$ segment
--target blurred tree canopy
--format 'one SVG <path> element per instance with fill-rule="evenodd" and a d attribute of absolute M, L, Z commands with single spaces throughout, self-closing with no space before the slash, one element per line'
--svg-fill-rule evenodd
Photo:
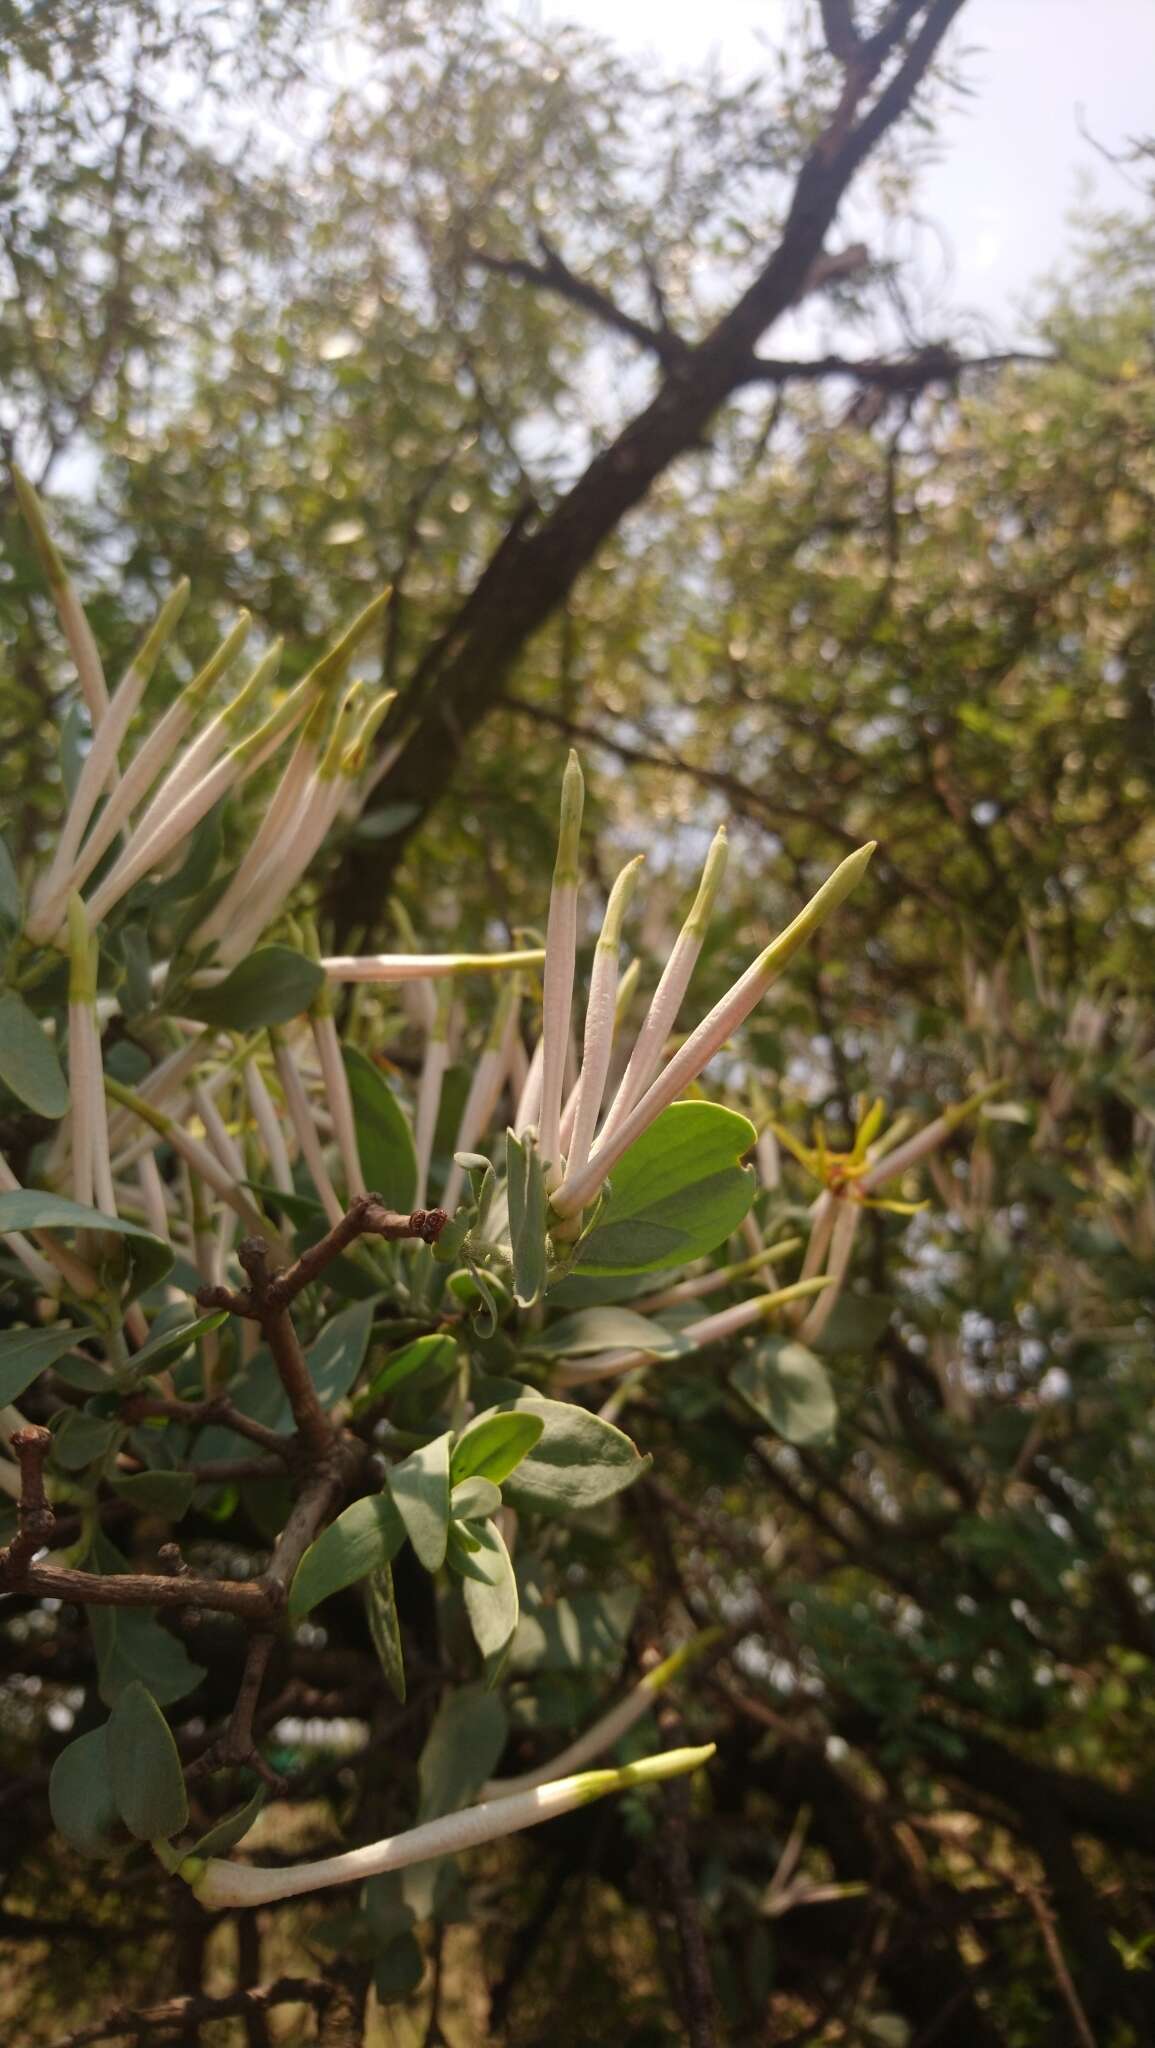
<path fill-rule="evenodd" d="M 593 1812 L 486 1861 L 481 1914 L 438 1925 L 430 2040 L 847 2043 L 1137 2048 L 1155 2035 L 1155 1831 L 1150 1812 L 1155 1607 L 1152 1410 L 1155 826 L 1155 180 L 1140 148 L 1128 212 L 1084 222 L 1070 276 L 1046 290 L 1032 347 L 1010 359 L 913 324 L 900 279 L 837 231 L 838 202 L 859 169 L 880 208 L 904 209 L 964 56 L 948 36 L 960 3 L 804 7 L 758 77 L 662 78 L 578 29 L 516 21 L 481 0 L 388 0 L 366 9 L 104 2 L 0 8 L 0 444 L 43 484 L 109 654 L 126 656 L 151 605 L 185 571 L 196 586 L 173 689 L 243 605 L 298 658 L 384 582 L 394 589 L 371 665 L 399 689 L 368 810 L 311 870 L 312 902 L 333 945 L 502 941 L 542 920 L 558 766 L 570 741 L 586 755 L 606 884 L 622 851 L 648 851 L 643 958 L 676 926 L 687 878 L 723 816 L 735 822 L 725 913 L 700 968 L 710 1000 L 822 869 L 868 835 L 881 843 L 867 886 L 747 1032 L 733 1090 L 809 1142 L 814 1119 L 845 1144 L 862 1094 L 930 1115 L 984 1077 L 1005 1087 L 912 1219 L 873 1214 L 821 1349 L 840 1401 L 833 1443 L 753 1441 L 725 1383 L 673 1365 L 636 1396 L 656 1474 L 628 1498 L 620 1548 L 576 1544 L 565 1587 L 641 1597 L 631 1648 L 658 1639 L 671 1614 L 741 1630 L 741 1649 L 686 1691 L 685 1719 L 720 1744 L 708 1810 Z M 75 1635 L 16 1606 L 0 1629 L 8 1816 L 0 1939 L 38 2041 L 105 2007 L 291 1973 L 299 1934 L 170 1930 L 141 1898 L 96 1897 L 81 1867 L 34 1856 L 60 1697 L 88 1681 Z M 43 845 L 62 802 L 55 728 L 74 691 L 31 548 L 4 497 L 0 799 L 15 854 Z M 342 1642 L 310 1667 L 319 1712 L 361 1711 L 369 1683 Z M 790 1157 L 764 1205 L 799 1214 L 816 1189 Z M 280 2039 L 255 2013 L 204 2040 Z M 355 1758 L 318 1785 L 352 1808 Z M 406 1588 L 405 1624 L 429 1649 L 429 1618 Z M 589 1708 L 558 1685 L 555 1727 Z M 404 1065 L 402 1014 L 385 1018 Z"/>

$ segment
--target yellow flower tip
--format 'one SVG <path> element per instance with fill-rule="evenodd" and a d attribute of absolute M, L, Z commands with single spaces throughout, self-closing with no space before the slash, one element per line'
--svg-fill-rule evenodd
<path fill-rule="evenodd" d="M 654 1693 L 660 1692 L 684 1671 L 699 1661 L 726 1638 L 727 1630 L 721 1627 L 712 1627 L 702 1631 L 677 1649 L 647 1674 L 643 1682 L 648 1690 Z"/>

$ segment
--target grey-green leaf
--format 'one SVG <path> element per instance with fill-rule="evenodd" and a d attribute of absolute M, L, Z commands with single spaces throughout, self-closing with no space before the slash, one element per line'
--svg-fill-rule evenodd
<path fill-rule="evenodd" d="M 544 1423 L 543 1435 L 504 1490 L 512 1504 L 548 1514 L 580 1511 L 600 1505 L 634 1482 L 647 1470 L 651 1459 L 642 1457 L 628 1435 L 578 1405 L 535 1397 L 523 1397 L 499 1404 L 494 1413 L 532 1415 Z"/>
<path fill-rule="evenodd" d="M 10 990 L 0 993 L 0 1079 L 20 1101 L 40 1115 L 54 1119 L 63 1116 L 69 1106 L 69 1089 L 55 1048 L 30 1008 L 18 994 Z"/>
<path fill-rule="evenodd" d="M 124 1688 L 114 1707 L 107 1729 L 107 1747 L 112 1789 L 121 1818 L 134 1836 L 145 1841 L 169 1839 L 188 1824 L 188 1803 L 179 1757 L 172 1734 L 155 1699 L 141 1682 L 134 1681 Z"/>
<path fill-rule="evenodd" d="M 592 1307 L 566 1317 L 532 1340 L 533 1351 L 554 1357 L 581 1357 L 619 1349 L 644 1350 L 659 1358 L 671 1358 L 692 1349 L 685 1339 L 657 1322 L 623 1306 L 608 1305 Z"/>
<path fill-rule="evenodd" d="M 450 1455 L 451 1435 L 447 1432 L 423 1446 L 389 1471 L 388 1482 L 391 1494 L 419 1561 L 430 1571 L 436 1571 L 445 1561 L 450 1512 Z"/>
<path fill-rule="evenodd" d="M 23 915 L 23 904 L 22 893 L 17 873 L 5 841 L 0 836 L 0 919 L 19 928 Z"/>
<path fill-rule="evenodd" d="M 41 1372 L 54 1365 L 83 1338 L 95 1334 L 90 1326 L 56 1325 L 42 1330 L 10 1330 L 0 1333 L 0 1406 L 13 1402 L 22 1394 Z"/>
<path fill-rule="evenodd" d="M 756 1192 L 753 1171 L 737 1163 L 757 1142 L 754 1127 L 737 1112 L 703 1101 L 681 1101 L 669 1106 L 627 1151 L 612 1172 L 609 1198 L 579 1250 L 577 1272 L 618 1274 L 674 1267 L 710 1252 L 740 1225 Z"/>
<path fill-rule="evenodd" d="M 179 1521 L 188 1510 L 198 1483 L 194 1474 L 175 1471 L 146 1470 L 130 1475 L 114 1476 L 111 1481 L 113 1491 L 136 1507 L 170 1521 Z"/>
<path fill-rule="evenodd" d="M 180 1000 L 182 1013 L 203 1023 L 241 1032 L 286 1023 L 310 1007 L 324 983 L 324 969 L 286 946 L 272 945 L 256 949 L 214 987 L 192 990 Z"/>
<path fill-rule="evenodd" d="M 501 1487 L 488 1478 L 478 1475 L 465 1478 L 453 1484 L 451 1498 L 451 1513 L 454 1520 L 483 1520 L 496 1513 L 502 1503 Z"/>
<path fill-rule="evenodd" d="M 507 1171 L 507 1204 L 515 1296 L 522 1306 L 529 1306 L 538 1299 L 544 1287 L 546 1274 L 546 1191 L 540 1159 L 532 1142 L 521 1143 L 511 1131 L 507 1131 L 506 1149 Z"/>
<path fill-rule="evenodd" d="M 57 1757 L 49 1777 L 49 1804 L 54 1825 L 76 1851 L 92 1858 L 109 1856 L 124 1844 L 123 1834 L 119 1832 L 119 1814 L 111 1783 L 107 1744 L 107 1725 L 75 1738 Z"/>
<path fill-rule="evenodd" d="M 164 1278 L 172 1266 L 174 1255 L 172 1247 L 140 1226 L 39 1189 L 24 1189 L 0 1194 L 0 1234 L 14 1230 L 25 1231 L 39 1229 L 95 1230 L 122 1236 L 129 1240 L 133 1293 L 144 1292 Z"/>
<path fill-rule="evenodd" d="M 379 1493 L 355 1502 L 306 1550 L 293 1580 L 288 1608 L 292 1618 L 300 1619 L 322 1600 L 389 1564 L 405 1540 L 406 1527 L 388 1493 Z"/>
<path fill-rule="evenodd" d="M 472 1556 L 473 1571 L 463 1580 L 464 1599 L 473 1635 L 486 1662 L 488 1683 L 494 1683 L 509 1652 L 519 1619 L 518 1589 L 512 1562 L 500 1533 L 492 1523 L 476 1524 L 471 1532 L 481 1539 L 481 1549 Z"/>
<path fill-rule="evenodd" d="M 750 1405 L 785 1441 L 805 1445 L 830 1438 L 837 1424 L 837 1407 L 831 1382 L 822 1361 L 803 1344 L 789 1339 L 775 1338 L 762 1343 L 731 1375 L 731 1383 Z"/>

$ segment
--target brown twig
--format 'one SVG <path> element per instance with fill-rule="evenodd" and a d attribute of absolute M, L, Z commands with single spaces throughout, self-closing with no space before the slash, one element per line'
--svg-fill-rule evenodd
<path fill-rule="evenodd" d="M 405 1214 L 389 1209 L 379 1194 L 370 1192 L 354 1200 L 345 1215 L 318 1243 L 304 1251 L 292 1266 L 273 1277 L 268 1284 L 266 1298 L 273 1305 L 285 1307 L 308 1285 L 318 1278 L 328 1265 L 361 1236 L 378 1236 L 390 1241 L 417 1240 L 431 1245 L 436 1243 L 448 1219 L 442 1209 L 421 1210 Z"/>
<path fill-rule="evenodd" d="M 45 1427 L 31 1425 L 12 1434 L 10 1445 L 19 1465 L 21 1486 L 17 1509 L 18 1523 L 16 1534 L 0 1553 L 0 1586 L 22 1575 L 36 1553 L 48 1540 L 54 1528 L 55 1516 L 44 1491 L 44 1464 L 52 1444 L 52 1433 Z"/>
<path fill-rule="evenodd" d="M 169 2031 L 181 2027 L 196 2027 L 212 2021 L 266 2011 L 275 2006 L 296 2003 L 322 2009 L 334 1998 L 334 1986 L 322 1980 L 284 1977 L 266 1986 L 252 1987 L 220 1995 L 202 1994 L 173 1998 L 151 2007 L 113 2009 L 100 2020 L 58 2039 L 50 2048 L 90 2048 L 90 2044 L 125 2035 L 142 2042 L 160 2030 Z"/>

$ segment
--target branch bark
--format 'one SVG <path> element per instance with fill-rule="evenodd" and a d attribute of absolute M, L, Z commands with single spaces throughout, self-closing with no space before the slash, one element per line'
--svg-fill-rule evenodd
<path fill-rule="evenodd" d="M 964 0 L 924 0 L 893 9 L 848 74 L 844 92 L 800 170 L 779 242 L 765 267 L 703 340 L 668 363 L 656 394 L 545 517 L 506 537 L 446 632 L 419 663 L 382 736 L 384 746 L 409 733 L 380 788 L 385 799 L 415 805 L 413 823 L 390 839 L 377 862 L 345 862 L 330 900 L 339 930 L 371 926 L 410 833 L 449 786 L 467 738 L 492 709 L 515 660 L 538 629 L 552 616 L 604 543 L 676 459 L 700 444 L 713 416 L 746 381 L 755 345 L 802 291 L 851 181 L 866 158 L 911 103 Z M 872 99 L 870 93 L 890 63 L 890 74 Z"/>

